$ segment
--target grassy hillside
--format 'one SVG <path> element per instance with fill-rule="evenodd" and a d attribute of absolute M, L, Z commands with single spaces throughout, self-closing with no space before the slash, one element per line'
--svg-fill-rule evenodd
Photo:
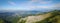
<path fill-rule="evenodd" d="M 4 22 L 0 17 L 0 23 L 4 23 Z"/>
<path fill-rule="evenodd" d="M 44 20 L 35 22 L 36 23 L 60 23 L 60 15 L 54 17 L 50 17 Z"/>
<path fill-rule="evenodd" d="M 30 22 L 35 23 L 60 23 L 60 11 L 59 10 L 55 10 L 50 12 L 49 12 L 45 14 L 43 14 L 43 17 L 42 15 L 40 19 L 39 15 L 41 14 L 39 14 L 35 16 L 31 16 L 28 18 L 27 19 L 25 22 L 24 20 L 19 22 L 24 23 L 32 23 Z M 47 17 L 43 20 L 40 20 L 43 18 L 45 17 Z M 52 16 L 48 17 L 47 16 L 51 15 Z M 38 17 L 37 19 L 36 17 L 37 17 Z M 35 17 L 36 19 L 35 21 Z M 27 21 L 28 20 L 30 21 Z M 37 22 L 37 20 L 38 20 L 38 21 Z"/>
<path fill-rule="evenodd" d="M 5 21 L 5 20 L 0 19 L 0 23 L 5 23 L 5 22 L 9 22 L 10 23 L 11 22 L 11 23 L 31 23 L 32 22 L 32 23 L 60 23 L 60 10 L 54 10 L 54 11 L 47 12 L 43 14 L 38 14 L 34 16 L 32 14 L 31 16 L 27 16 L 28 17 L 22 18 L 22 17 L 18 17 L 17 15 L 16 17 L 13 18 L 11 17 L 11 18 L 8 17 L 8 20 L 11 20 L 11 21 Z M 11 19 L 12 18 L 12 19 Z"/>
<path fill-rule="evenodd" d="M 55 10 L 51 12 L 48 13 L 51 13 L 52 16 L 45 19 L 45 20 L 34 22 L 37 23 L 60 23 L 60 11 L 59 10 Z"/>

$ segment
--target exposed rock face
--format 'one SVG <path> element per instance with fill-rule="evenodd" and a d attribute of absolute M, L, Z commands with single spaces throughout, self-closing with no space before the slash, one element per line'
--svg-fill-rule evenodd
<path fill-rule="evenodd" d="M 49 12 L 48 14 L 39 15 L 33 16 L 29 16 L 22 19 L 20 19 L 18 23 L 21 22 L 22 22 L 23 19 L 23 23 L 60 23 L 60 11 L 51 11 L 53 12 Z"/>
<path fill-rule="evenodd" d="M 33 16 L 29 16 L 23 19 L 22 20 L 26 20 L 26 22 L 24 23 L 33 23 L 39 21 L 41 21 L 47 18 L 53 16 L 49 13 L 47 14 L 41 15 Z M 21 21 L 21 20 L 20 20 L 20 21 Z"/>
<path fill-rule="evenodd" d="M 41 21 L 51 16 L 50 14 L 45 14 L 45 15 L 33 16 L 28 16 L 26 23 L 33 23 L 37 21 Z"/>

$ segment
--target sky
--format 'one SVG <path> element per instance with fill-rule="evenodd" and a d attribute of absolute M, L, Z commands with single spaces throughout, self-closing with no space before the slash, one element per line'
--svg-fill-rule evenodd
<path fill-rule="evenodd" d="M 46 10 L 44 9 L 49 10 L 47 9 L 51 10 L 56 9 L 60 9 L 60 0 L 0 0 L 0 10 Z"/>

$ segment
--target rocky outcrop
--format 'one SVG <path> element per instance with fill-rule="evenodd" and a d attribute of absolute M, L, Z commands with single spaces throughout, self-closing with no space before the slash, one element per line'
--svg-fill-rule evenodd
<path fill-rule="evenodd" d="M 28 16 L 27 21 L 26 19 L 26 23 L 33 23 L 39 21 L 41 21 L 51 16 L 51 14 L 46 14 L 44 15 L 33 16 Z"/>
<path fill-rule="evenodd" d="M 26 22 L 24 23 L 33 23 L 39 21 L 41 21 L 47 18 L 53 16 L 49 13 L 47 14 L 41 15 L 33 16 L 29 16 L 23 19 L 22 20 L 26 20 Z M 20 21 L 18 23 L 21 21 L 21 18 Z"/>

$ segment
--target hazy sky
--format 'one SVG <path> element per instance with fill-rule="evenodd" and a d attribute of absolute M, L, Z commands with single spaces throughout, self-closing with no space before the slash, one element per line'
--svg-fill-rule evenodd
<path fill-rule="evenodd" d="M 47 9 L 57 9 L 58 8 L 59 10 L 60 6 L 60 0 L 0 0 L 0 10 L 34 10 Z"/>

